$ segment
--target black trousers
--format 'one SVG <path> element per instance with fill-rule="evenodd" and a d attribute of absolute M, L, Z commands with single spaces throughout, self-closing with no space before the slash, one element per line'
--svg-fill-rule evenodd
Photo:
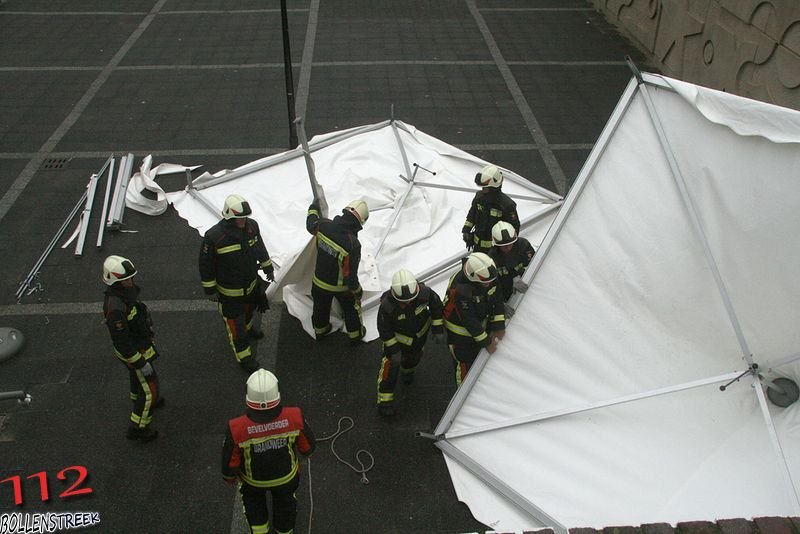
<path fill-rule="evenodd" d="M 472 344 L 458 345 L 451 344 L 448 346 L 455 366 L 455 377 L 456 385 L 460 386 L 467 374 L 470 368 L 477 358 L 482 346 L 476 343 Z"/>
<path fill-rule="evenodd" d="M 326 291 L 312 284 L 311 293 L 313 301 L 312 322 L 316 335 L 321 336 L 330 331 L 330 315 L 333 299 L 336 298 L 342 308 L 348 337 L 352 340 L 359 340 L 362 336 L 362 327 L 363 323 L 360 304 L 350 292 L 332 292 Z"/>
<path fill-rule="evenodd" d="M 293 531 L 295 525 L 297 512 L 297 501 L 295 493 L 299 485 L 299 472 L 292 480 L 283 485 L 271 488 L 263 488 L 255 487 L 243 482 L 240 488 L 245 514 L 252 534 L 267 534 L 269 530 L 269 512 L 267 502 L 267 492 L 271 493 L 272 503 L 274 528 L 279 533 L 288 533 Z"/>

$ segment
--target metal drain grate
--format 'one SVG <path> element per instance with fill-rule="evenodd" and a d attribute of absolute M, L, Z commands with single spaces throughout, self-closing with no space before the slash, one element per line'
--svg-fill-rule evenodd
<path fill-rule="evenodd" d="M 45 160 L 42 164 L 40 168 L 43 170 L 53 170 L 64 169 L 68 164 L 71 158 L 50 158 Z"/>

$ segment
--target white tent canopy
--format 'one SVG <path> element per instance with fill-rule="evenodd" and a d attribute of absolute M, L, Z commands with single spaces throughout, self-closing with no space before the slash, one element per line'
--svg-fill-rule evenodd
<path fill-rule="evenodd" d="M 323 189 L 332 218 L 352 199 L 363 198 L 368 204 L 371 216 L 358 236 L 363 246 L 359 277 L 365 292 L 362 304 L 368 341 L 378 337 L 375 319 L 379 295 L 388 288 L 394 271 L 407 268 L 442 295 L 447 279 L 466 252 L 461 237 L 461 229 L 475 191 L 474 176 L 487 162 L 449 145 L 399 121 L 392 120 L 315 137 L 309 143 L 317 181 Z M 219 220 L 221 207 L 227 194 L 238 193 L 247 199 L 261 228 L 263 238 L 276 266 L 277 283 L 269 289 L 273 293 L 283 287 L 283 299 L 289 311 L 301 320 L 306 331 L 312 335 L 310 286 L 315 251 L 312 237 L 305 229 L 306 211 L 313 198 L 302 149 L 298 148 L 253 162 L 234 170 L 199 176 L 186 190 L 166 195 L 180 215 L 202 234 Z M 504 168 L 504 191 L 516 200 L 523 227 L 521 234 L 535 244 L 541 243 L 562 202 L 561 197 Z M 341 319 L 334 319 L 334 329 L 343 327 Z"/>
<path fill-rule="evenodd" d="M 436 444 L 444 453 L 458 496 L 481 522 L 503 532 L 549 527 L 561 532 L 574 528 L 747 517 L 800 515 L 800 408 L 797 402 L 783 409 L 764 398 L 770 383 L 780 376 L 797 381 L 800 374 L 800 113 L 661 77 L 646 75 L 631 81 L 524 278 L 531 288 L 513 299 L 518 308 L 495 355 L 482 353 L 436 429 Z"/>

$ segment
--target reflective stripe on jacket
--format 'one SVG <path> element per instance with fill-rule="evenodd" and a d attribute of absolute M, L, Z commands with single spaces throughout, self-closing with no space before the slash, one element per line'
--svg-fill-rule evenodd
<path fill-rule="evenodd" d="M 482 346 L 488 346 L 491 340 L 488 332 L 505 330 L 504 303 L 502 297 L 499 293 L 496 281 L 487 286 L 469 281 L 461 269 L 450 278 L 443 303 L 444 307 L 444 324 L 448 337 L 448 344 L 465 345 L 476 343 Z"/>

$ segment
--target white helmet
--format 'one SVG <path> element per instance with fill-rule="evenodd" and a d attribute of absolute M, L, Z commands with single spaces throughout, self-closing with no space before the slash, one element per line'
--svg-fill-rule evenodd
<path fill-rule="evenodd" d="M 417 281 L 411 271 L 403 269 L 396 272 L 393 276 L 391 286 L 392 293 L 396 300 L 403 302 L 407 302 L 412 300 L 419 294 L 419 289 Z"/>
<path fill-rule="evenodd" d="M 366 222 L 369 217 L 369 211 L 367 203 L 364 200 L 358 199 L 350 202 L 343 210 L 344 211 L 349 212 L 354 215 L 359 222 L 362 226 Z"/>
<path fill-rule="evenodd" d="M 222 212 L 224 219 L 228 220 L 234 218 L 244 218 L 249 216 L 252 212 L 248 202 L 241 196 L 236 194 L 230 194 L 225 200 Z"/>
<path fill-rule="evenodd" d="M 110 286 L 117 282 L 131 278 L 137 274 L 137 270 L 131 261 L 123 257 L 115 255 L 111 255 L 104 260 L 103 267 L 103 282 Z"/>
<path fill-rule="evenodd" d="M 463 270 L 467 278 L 473 282 L 490 282 L 496 279 L 497 275 L 497 270 L 494 262 L 486 253 L 476 252 L 470 254 L 464 263 Z"/>
<path fill-rule="evenodd" d="M 501 187 L 503 180 L 503 175 L 500 169 L 493 165 L 487 165 L 476 175 L 475 180 L 476 185 L 483 187 L 492 187 L 497 188 Z"/>
<path fill-rule="evenodd" d="M 492 227 L 492 239 L 493 245 L 498 246 L 511 245 L 517 241 L 517 234 L 514 228 L 510 223 L 503 221 L 499 221 Z"/>
<path fill-rule="evenodd" d="M 250 375 L 247 381 L 247 385 L 246 402 L 248 407 L 257 410 L 267 410 L 276 407 L 280 402 L 280 395 L 278 387 L 278 381 L 274 374 L 264 369 L 259 369 Z"/>

